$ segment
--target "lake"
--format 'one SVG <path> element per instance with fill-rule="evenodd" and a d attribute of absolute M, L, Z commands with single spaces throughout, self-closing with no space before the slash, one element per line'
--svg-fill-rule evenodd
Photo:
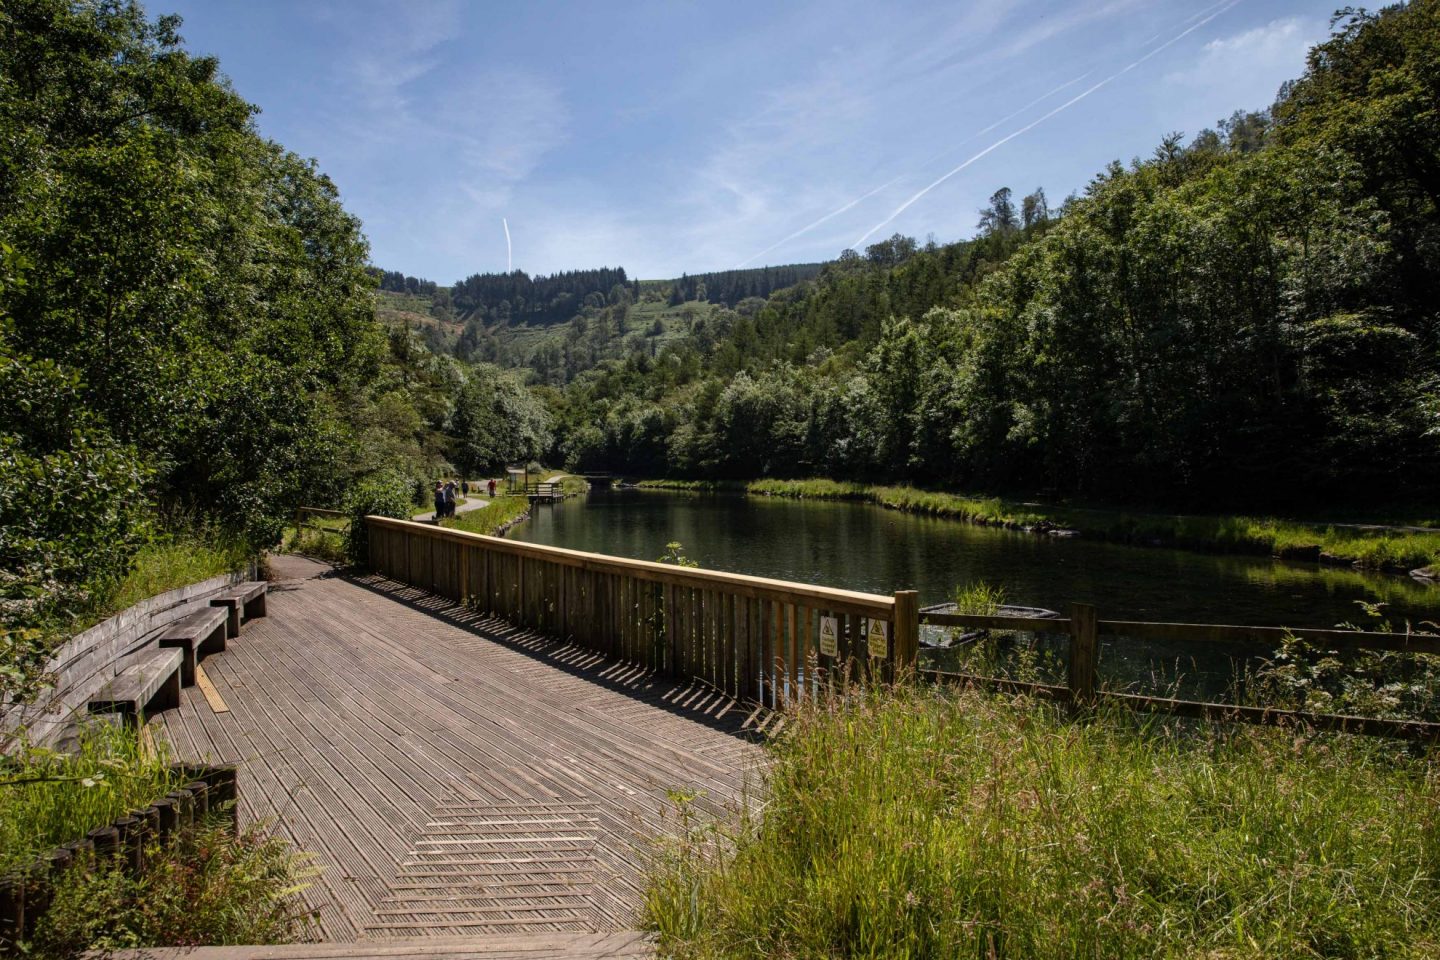
<path fill-rule="evenodd" d="M 658 560 L 672 540 L 683 544 L 683 552 L 706 568 L 885 594 L 904 588 L 919 590 L 922 605 L 950 600 L 957 586 L 983 580 L 1003 587 L 1009 603 L 1065 610 L 1071 602 L 1094 603 L 1102 619 L 1202 622 L 1322 628 L 1363 619 L 1356 601 L 1382 602 L 1397 627 L 1405 620 L 1440 620 L 1440 589 L 1400 577 L 1254 557 L 1219 555 L 1043 536 L 908 514 L 859 503 L 621 489 L 592 491 L 585 497 L 534 509 L 532 518 L 510 532 L 513 539 L 638 559 Z M 1212 673 L 1209 690 L 1229 672 L 1228 660 L 1193 661 L 1194 651 L 1154 644 L 1144 647 L 1150 655 L 1103 656 L 1114 669 L 1129 660 L 1127 674 L 1155 672 L 1154 661 L 1186 657 L 1182 672 Z"/>

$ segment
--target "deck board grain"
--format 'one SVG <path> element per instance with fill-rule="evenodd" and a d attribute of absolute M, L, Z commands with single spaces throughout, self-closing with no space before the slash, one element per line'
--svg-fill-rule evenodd
<path fill-rule="evenodd" d="M 243 640 L 205 661 L 210 696 L 198 688 L 185 689 L 180 707 L 151 721 L 180 760 L 239 763 L 242 823 L 267 822 L 299 847 L 313 853 L 322 872 L 307 893 L 324 945 L 207 948 L 186 955 L 194 958 L 387 956 L 436 955 L 544 957 L 650 956 L 651 944 L 635 934 L 650 840 L 667 826 L 668 791 L 691 793 L 697 810 L 722 817 L 758 788 L 765 714 L 694 681 L 671 679 L 472 611 L 432 594 L 376 576 L 344 577 L 310 569 L 272 586 L 267 617 L 246 625 Z"/>

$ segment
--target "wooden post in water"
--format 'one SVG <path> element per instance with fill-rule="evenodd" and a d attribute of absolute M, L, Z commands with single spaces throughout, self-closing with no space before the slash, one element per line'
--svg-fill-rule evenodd
<path fill-rule="evenodd" d="M 918 661 L 919 636 L 919 596 L 916 590 L 901 590 L 894 593 L 894 661 L 897 676 L 912 673 Z"/>
<path fill-rule="evenodd" d="M 1069 684 L 1074 700 L 1080 703 L 1088 703 L 1094 701 L 1098 660 L 1097 611 L 1093 605 L 1076 603 L 1071 605 L 1070 618 L 1070 633 Z"/>

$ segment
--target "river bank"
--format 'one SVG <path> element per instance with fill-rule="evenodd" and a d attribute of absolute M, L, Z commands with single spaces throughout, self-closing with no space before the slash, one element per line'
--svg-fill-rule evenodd
<path fill-rule="evenodd" d="M 1029 531 L 1038 535 L 1082 537 L 1132 545 L 1175 547 L 1191 550 L 1270 556 L 1407 575 L 1434 581 L 1440 577 L 1440 530 L 1431 533 L 1417 528 L 1363 527 L 1255 517 L 1150 514 L 1098 508 L 1071 507 L 1012 501 L 1001 498 L 977 498 L 907 486 L 875 485 L 818 479 L 796 480 L 717 481 L 643 480 L 636 485 L 643 488 L 698 491 L 731 491 L 760 496 L 864 502 L 899 511 L 955 519 L 974 524 Z"/>

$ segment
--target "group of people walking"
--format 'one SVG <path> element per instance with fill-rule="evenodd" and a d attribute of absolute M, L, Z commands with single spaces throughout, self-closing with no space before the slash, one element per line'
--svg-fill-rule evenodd
<path fill-rule="evenodd" d="M 457 495 L 462 496 L 468 494 L 469 486 L 467 481 L 444 480 L 436 482 L 433 493 L 435 506 L 435 519 L 438 520 L 454 516 L 457 502 Z"/>
<path fill-rule="evenodd" d="M 451 480 L 436 481 L 433 493 L 435 508 L 435 517 L 437 521 L 455 515 L 458 499 L 468 496 L 471 488 L 467 480 Z M 488 493 L 491 498 L 495 496 L 496 482 L 493 478 L 488 483 Z"/>

